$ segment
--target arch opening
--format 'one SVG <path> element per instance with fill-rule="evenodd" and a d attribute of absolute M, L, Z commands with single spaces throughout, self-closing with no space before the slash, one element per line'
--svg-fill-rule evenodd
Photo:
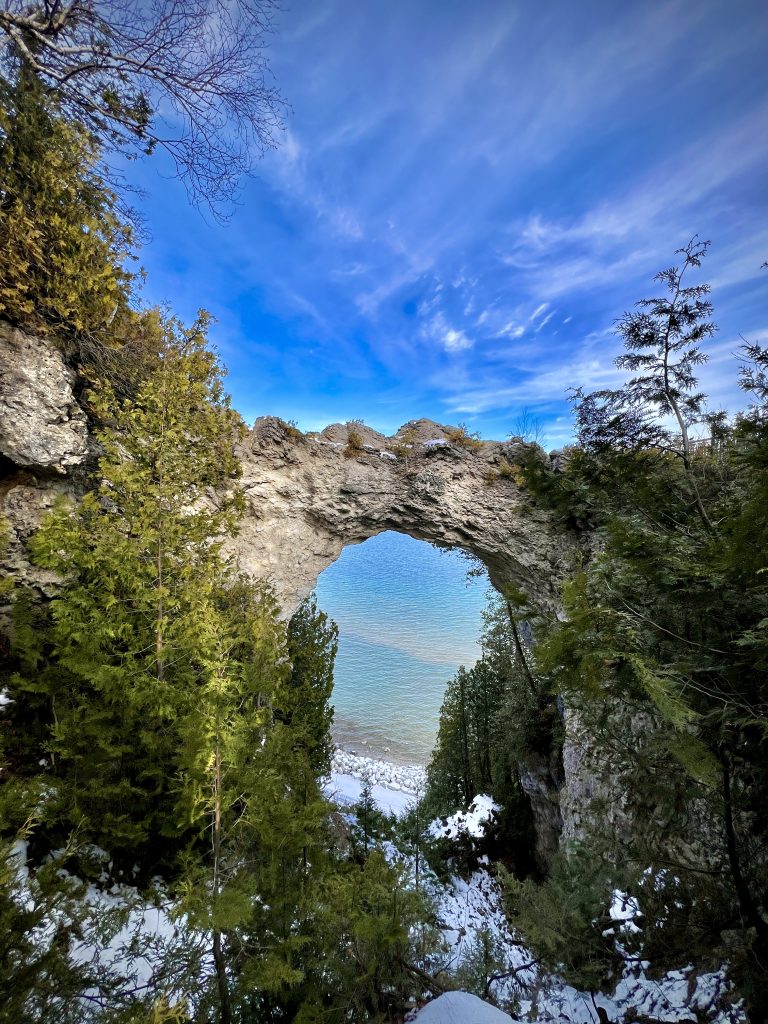
<path fill-rule="evenodd" d="M 400 532 L 384 531 L 360 544 L 346 545 L 338 560 L 321 574 L 315 589 L 319 607 L 338 623 L 339 642 L 332 702 L 335 708 L 334 739 L 346 751 L 405 764 L 427 764 L 436 738 L 440 710 L 447 684 L 461 664 L 469 668 L 480 656 L 479 638 L 490 582 L 486 574 L 467 576 L 470 565 L 460 552 L 442 550 Z"/>

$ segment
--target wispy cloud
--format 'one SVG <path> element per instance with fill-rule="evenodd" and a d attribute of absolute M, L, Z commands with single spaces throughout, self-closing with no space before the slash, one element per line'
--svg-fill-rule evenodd
<path fill-rule="evenodd" d="M 768 256 L 765 168 L 768 163 L 768 107 L 762 86 L 768 26 L 759 4 L 739 1 L 738 14 L 714 0 L 614 5 L 608 18 L 603 0 L 557 5 L 500 4 L 493 0 L 441 8 L 399 0 L 328 0 L 315 12 L 298 5 L 282 10 L 272 48 L 276 75 L 293 107 L 282 147 L 266 157 L 229 226 L 201 225 L 167 183 L 138 180 L 158 197 L 146 212 L 157 240 L 142 253 L 158 299 L 170 296 L 187 312 L 203 301 L 221 320 L 235 403 L 253 408 L 262 401 L 330 417 L 378 415 L 396 425 L 416 416 L 474 416 L 481 431 L 493 431 L 514 408 L 535 407 L 558 432 L 568 428 L 565 392 L 573 383 L 595 388 L 613 380 L 611 323 L 636 300 L 656 290 L 652 277 L 696 231 L 714 242 L 701 276 L 711 278 L 722 339 L 761 328 L 765 318 L 760 265 Z M 725 381 L 735 377 L 725 348 L 716 370 Z"/>
<path fill-rule="evenodd" d="M 467 335 L 464 330 L 449 323 L 442 311 L 436 314 L 423 325 L 422 332 L 425 336 L 434 340 L 441 344 L 445 351 L 453 353 L 471 349 L 474 343 Z"/>

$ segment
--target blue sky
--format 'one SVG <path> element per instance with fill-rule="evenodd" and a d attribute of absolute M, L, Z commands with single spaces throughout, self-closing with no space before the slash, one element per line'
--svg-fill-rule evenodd
<path fill-rule="evenodd" d="M 131 176 L 148 194 L 139 204 L 152 236 L 140 255 L 149 275 L 145 298 L 168 303 L 187 319 L 202 305 L 219 318 L 213 336 L 227 365 L 234 404 L 247 419 L 274 412 L 310 430 L 355 416 L 386 432 L 415 417 L 466 423 L 488 438 L 509 435 L 525 409 L 541 421 L 551 447 L 569 440 L 571 430 L 565 393 L 570 386 L 598 387 L 615 381 L 613 321 L 637 299 L 653 293 L 652 277 L 695 232 L 713 243 L 702 275 L 712 283 L 718 331 L 702 379 L 716 406 L 737 406 L 735 351 L 742 336 L 768 339 L 768 218 L 768 11 L 763 2 L 524 0 L 295 0 L 280 12 L 270 50 L 276 80 L 291 106 L 283 144 L 260 162 L 256 178 L 246 183 L 226 225 L 193 209 L 159 157 L 131 166 Z"/>

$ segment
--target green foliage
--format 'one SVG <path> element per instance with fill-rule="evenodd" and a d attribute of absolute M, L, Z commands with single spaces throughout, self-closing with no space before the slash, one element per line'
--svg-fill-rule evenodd
<path fill-rule="evenodd" d="M 133 245 L 131 230 L 119 216 L 117 199 L 102 177 L 98 147 L 77 123 L 60 118 L 55 103 L 33 74 L 24 71 L 15 85 L 0 84 L 0 316 L 42 333 L 54 333 L 60 339 L 85 338 L 105 341 L 124 318 L 131 319 L 128 307 L 132 277 L 122 266 Z"/>
<path fill-rule="evenodd" d="M 325 613 L 319 610 L 314 594 L 305 600 L 291 619 L 288 628 L 288 653 L 291 663 L 291 672 L 280 701 L 279 719 L 291 726 L 294 743 L 302 744 L 307 753 L 310 765 L 317 778 L 329 774 L 333 745 L 330 731 L 333 717 L 333 710 L 330 704 L 333 682 L 334 663 L 338 645 L 338 629 Z"/>
<path fill-rule="evenodd" d="M 561 976 L 568 983 L 591 992 L 599 991 L 621 959 L 616 950 L 614 925 L 608 914 L 611 893 L 620 871 L 615 863 L 604 857 L 592 846 L 575 846 L 557 856 L 547 879 L 541 884 L 529 879 L 521 881 L 506 873 L 502 874 L 507 909 L 513 923 L 525 938 L 526 943 L 545 970 Z"/>
<path fill-rule="evenodd" d="M 515 467 L 503 456 L 499 459 L 498 468 L 498 475 L 504 479 L 513 479 L 515 476 Z"/>
<path fill-rule="evenodd" d="M 671 859 L 694 904 L 708 903 L 712 918 L 708 926 L 669 931 L 662 945 L 667 962 L 708 954 L 721 930 L 735 929 L 748 948 L 752 934 L 760 945 L 768 941 L 768 865 L 764 853 L 768 838 L 761 809 L 768 797 L 765 746 L 768 736 L 768 665 L 765 642 L 768 599 L 766 546 L 768 519 L 765 357 L 759 346 L 749 346 L 742 383 L 757 401 L 732 424 L 706 415 L 703 396 L 696 391 L 694 368 L 706 358 L 697 345 L 713 333 L 706 285 L 682 287 L 683 272 L 698 266 L 706 247 L 692 243 L 684 251 L 685 265 L 661 273 L 669 295 L 645 302 L 618 323 L 628 351 L 618 363 L 636 374 L 622 389 L 575 398 L 581 445 L 558 474 L 542 462 L 531 483 L 568 520 L 590 522 L 598 541 L 598 554 L 564 586 L 564 620 L 549 625 L 537 650 L 537 663 L 571 707 L 577 707 L 594 746 L 607 748 L 636 824 L 625 832 L 622 858 L 640 865 Z M 743 957 L 740 979 L 743 992 L 767 991 L 766 974 L 759 958 Z M 679 830 L 690 815 L 704 826 L 706 841 L 692 852 Z M 694 441 L 688 428 L 707 424 L 707 436 Z M 751 1013 L 765 1012 L 763 1003 L 753 995 Z M 672 414 L 677 431 L 655 416 Z M 536 918 L 535 893 L 531 890 L 530 918 Z M 541 915 L 546 920 L 547 890 L 543 889 Z M 707 883 L 715 872 L 717 900 Z"/>
<path fill-rule="evenodd" d="M 548 757 L 553 744 L 557 748 L 560 725 L 552 696 L 545 680 L 532 675 L 529 652 L 520 637 L 520 628 L 510 601 L 495 597 L 484 614 L 485 624 L 481 639 L 483 656 L 472 669 L 461 668 L 448 685 L 441 710 L 437 741 L 427 771 L 425 803 L 431 815 L 446 815 L 466 806 L 480 793 L 488 793 L 503 807 L 499 824 L 499 847 L 525 849 L 531 827 L 529 806 L 520 784 L 520 769 L 531 752 Z M 528 866 L 524 856 L 518 857 L 521 870 Z M 524 619 L 531 611 L 523 606 L 519 614 Z"/>
<path fill-rule="evenodd" d="M 389 450 L 399 459 L 403 460 L 407 469 L 409 459 L 416 455 L 418 450 L 418 437 L 416 429 L 412 426 L 407 426 L 394 437 L 389 444 Z"/>
<path fill-rule="evenodd" d="M 14 724 L 20 743 L 34 721 L 50 731 L 46 745 L 56 783 L 46 813 L 46 826 L 80 827 L 93 840 L 134 863 L 137 846 L 162 851 L 161 837 L 177 833 L 179 826 L 172 811 L 173 761 L 178 725 L 195 706 L 196 692 L 206 673 L 209 656 L 201 642 L 219 616 L 214 603 L 225 573 L 220 541 L 235 529 L 242 500 L 234 482 L 238 467 L 232 445 L 242 426 L 223 395 L 220 368 L 205 347 L 205 317 L 187 331 L 172 321 L 165 323 L 166 343 L 161 364 L 133 399 L 117 405 L 109 387 L 94 395 L 94 404 L 110 426 L 101 431 L 100 487 L 84 497 L 76 508 L 58 506 L 29 544 L 37 563 L 62 575 L 67 585 L 48 608 L 47 621 L 25 630 L 22 614 L 15 643 L 24 668 L 15 682 Z M 208 488 L 218 485 L 221 496 L 214 507 L 207 502 Z"/>
<path fill-rule="evenodd" d="M 362 431 L 364 424 L 362 420 L 357 419 L 348 421 L 346 425 L 347 429 L 347 443 L 344 452 L 345 457 L 349 458 L 353 458 L 364 451 L 364 438 Z"/>
<path fill-rule="evenodd" d="M 35 1024 L 42 1024 L 55 1018 L 65 1024 L 78 1024 L 80 1010 L 72 998 L 92 980 L 84 966 L 74 964 L 69 955 L 78 930 L 76 907 L 77 886 L 62 880 L 58 875 L 56 864 L 37 872 L 34 879 L 26 879 L 23 858 L 32 822 L 26 822 L 13 842 L 0 843 L 0 1022 L 7 1024 L 23 1020 Z M 7 792 L 0 803 L 1 820 L 5 825 Z M 58 920 L 51 935 L 51 922 Z"/>
<path fill-rule="evenodd" d="M 380 844 L 383 839 L 388 838 L 391 833 L 391 828 L 386 816 L 377 805 L 373 796 L 373 783 L 370 774 L 363 774 L 360 797 L 352 806 L 354 820 L 351 826 L 350 835 L 354 855 L 360 860 L 364 861 L 370 850 Z"/>
<path fill-rule="evenodd" d="M 516 973 L 510 961 L 509 951 L 500 936 L 489 929 L 483 928 L 476 933 L 476 937 L 464 947 L 461 960 L 452 975 L 452 984 L 460 990 L 470 992 L 495 1005 L 499 1005 L 499 1001 L 494 992 L 494 982 L 500 978 L 512 976 Z M 509 1012 L 516 1012 L 519 1007 L 514 999 L 511 1006 L 508 1001 L 501 1008 Z"/>
<path fill-rule="evenodd" d="M 14 592 L 12 703 L 5 708 L 4 762 L 0 783 L 0 830 L 7 841 L 0 852 L 1 1019 L 78 1021 L 84 998 L 99 1000 L 92 1019 L 111 1024 L 179 1024 L 189 1017 L 222 1021 L 344 1020 L 391 1020 L 421 985 L 408 965 L 413 925 L 426 913 L 423 902 L 373 846 L 384 826 L 370 806 L 369 834 L 354 858 L 344 859 L 317 779 L 330 767 L 331 690 L 338 631 L 310 598 L 284 629 L 269 589 L 237 575 L 224 550 L 244 510 L 234 446 L 244 429 L 223 391 L 221 367 L 206 347 L 207 314 L 189 328 L 155 310 L 139 314 L 129 308 L 132 278 L 122 267 L 132 239 L 100 174 L 98 147 L 77 125 L 64 120 L 34 79 L 4 91 L 0 125 L 0 248 L 5 256 L 0 283 L 0 314 L 19 325 L 56 336 L 79 371 L 89 416 L 99 429 L 98 486 L 75 504 L 57 505 L 30 543 L 32 558 L 61 578 L 54 599 L 42 606 L 23 591 Z M 147 893 L 151 874 L 162 869 L 175 901 L 177 931 L 165 946 L 138 930 L 127 937 L 124 963 L 151 962 L 154 981 L 138 988 L 133 969 L 87 972 L 74 966 L 70 955 L 82 924 L 96 946 L 108 946 L 141 903 L 100 910 L 97 923 L 65 873 L 74 867 L 84 878 L 118 877 L 139 865 L 133 880 Z M 29 838 L 30 875 L 20 888 L 9 853 L 15 835 Z M 351 423 L 349 447 L 362 451 L 362 433 Z M 47 868 L 40 863 L 56 847 L 60 851 Z"/>
<path fill-rule="evenodd" d="M 428 911 L 423 897 L 409 888 L 404 879 L 380 851 L 372 851 L 363 864 L 334 874 L 324 884 L 321 894 L 322 911 L 318 918 L 320 946 L 326 953 L 325 976 L 316 975 L 316 993 L 309 993 L 295 1019 L 303 1024 L 323 1020 L 341 1023 L 345 1020 L 380 1022 L 401 1019 L 411 998 L 421 993 L 423 983 L 409 966 L 411 951 L 410 933 L 417 922 L 424 920 Z"/>
<path fill-rule="evenodd" d="M 280 426 L 287 436 L 293 440 L 302 440 L 305 436 L 299 428 L 295 420 L 284 420 L 279 417 L 275 417 Z"/>

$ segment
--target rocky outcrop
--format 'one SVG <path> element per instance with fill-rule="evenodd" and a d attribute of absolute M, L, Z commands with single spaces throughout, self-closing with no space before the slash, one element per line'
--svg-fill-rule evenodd
<path fill-rule="evenodd" d="M 232 550 L 243 572 L 270 580 L 287 615 L 313 588 L 319 574 L 338 557 L 345 545 L 358 543 L 385 530 L 399 531 L 446 548 L 461 548 L 487 567 L 492 583 L 501 590 L 510 583 L 527 593 L 535 603 L 553 607 L 557 600 L 557 584 L 574 541 L 557 529 L 550 515 L 530 498 L 509 473 L 523 442 L 470 442 L 451 429 L 426 420 L 412 421 L 390 438 L 361 425 L 355 427 L 354 447 L 350 447 L 347 426 L 336 423 L 317 435 L 304 435 L 275 417 L 260 418 L 240 449 L 247 514 Z M 74 468 L 85 461 L 89 445 L 86 417 L 73 396 L 74 378 L 56 348 L 47 341 L 0 323 L 0 453 L 5 457 L 0 504 L 12 527 L 15 541 L 23 543 L 57 495 L 77 489 Z M 17 544 L 15 569 L 29 580 L 35 573 L 22 567 L 23 549 Z"/>
<path fill-rule="evenodd" d="M 558 750 L 546 752 L 527 752 L 525 760 L 517 763 L 520 785 L 530 804 L 533 820 L 535 838 L 534 859 L 539 870 L 544 874 L 559 848 L 563 830 L 563 813 L 561 807 L 561 793 L 564 787 L 563 765 Z"/>
<path fill-rule="evenodd" d="M 66 367 L 59 351 L 43 339 L 23 332 L 0 322 L 0 454 L 16 466 L 63 473 L 84 460 L 87 451 L 88 437 L 86 416 L 75 400 L 73 392 L 74 374 Z"/>
<path fill-rule="evenodd" d="M 534 602 L 551 608 L 557 604 L 557 586 L 574 541 L 557 529 L 549 513 L 542 509 L 508 476 L 499 474 L 499 467 L 514 465 L 520 442 L 484 442 L 470 448 L 451 440 L 451 429 L 423 419 L 404 425 L 392 439 L 367 431 L 359 451 L 348 448 L 345 426 L 336 424 L 318 435 L 301 436 L 277 418 L 259 418 L 242 448 L 243 484 L 249 508 L 235 547 L 242 569 L 251 575 L 269 577 L 285 610 L 292 611 L 313 588 L 319 574 L 339 556 L 343 548 L 390 529 L 443 547 L 463 549 L 485 566 L 494 585 L 501 590 L 511 584 L 527 593 Z M 413 439 L 412 447 L 404 447 L 403 436 Z"/>

